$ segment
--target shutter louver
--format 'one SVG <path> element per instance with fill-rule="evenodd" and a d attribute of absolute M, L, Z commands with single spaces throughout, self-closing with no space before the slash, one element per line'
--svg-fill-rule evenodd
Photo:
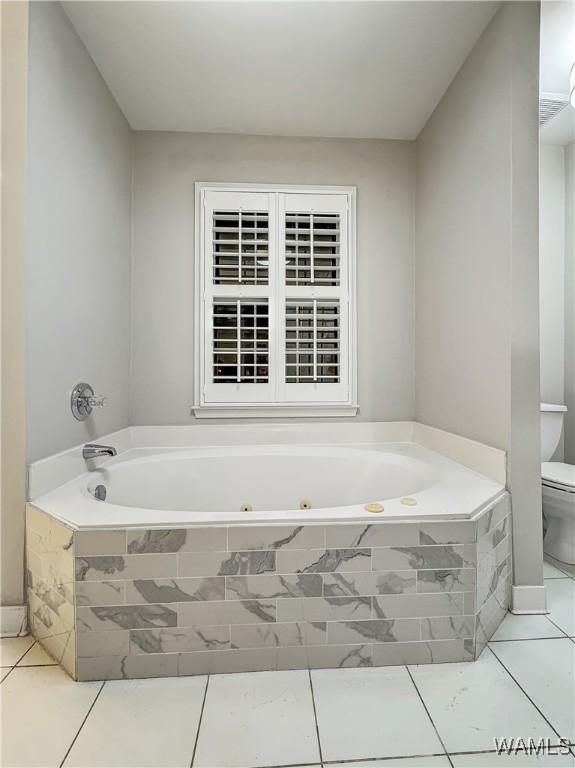
<path fill-rule="evenodd" d="M 269 277 L 269 218 L 267 212 L 226 211 L 214 211 L 213 216 L 213 282 L 217 285 L 267 285 Z"/>
<path fill-rule="evenodd" d="M 339 301 L 308 300 L 291 300 L 286 303 L 286 383 L 339 383 L 340 379 L 339 365 L 340 351 Z"/>

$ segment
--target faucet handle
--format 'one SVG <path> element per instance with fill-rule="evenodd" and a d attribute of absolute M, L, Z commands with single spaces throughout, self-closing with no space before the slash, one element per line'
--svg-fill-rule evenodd
<path fill-rule="evenodd" d="M 74 416 L 78 421 L 83 421 L 89 417 L 94 408 L 101 408 L 107 405 L 107 397 L 95 394 L 93 389 L 88 383 L 79 383 L 73 389 L 71 395 L 71 409 Z"/>
<path fill-rule="evenodd" d="M 88 407 L 95 408 L 101 408 L 107 406 L 107 397 L 100 395 L 89 395 L 80 398 Z"/>

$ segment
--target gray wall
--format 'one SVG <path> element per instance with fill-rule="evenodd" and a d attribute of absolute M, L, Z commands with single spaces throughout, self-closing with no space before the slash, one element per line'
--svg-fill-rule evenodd
<path fill-rule="evenodd" d="M 194 181 L 358 185 L 358 337 L 360 418 L 367 420 L 400 420 L 414 417 L 414 261 L 414 142 L 277 138 L 246 136 L 139 132 L 135 134 L 133 201 L 133 286 L 132 424 L 189 424 L 193 392 L 193 311 Z"/>
<path fill-rule="evenodd" d="M 30 10 L 28 202 L 27 245 L 27 303 L 28 459 L 33 461 L 128 424 L 130 305 L 130 245 L 131 133 L 127 123 L 58 2 L 34 2 Z M 69 409 L 69 393 L 74 384 L 82 380 L 92 383 L 98 392 L 109 395 L 109 406 L 82 424 L 74 420 Z"/>
<path fill-rule="evenodd" d="M 564 403 L 564 363 L 565 329 L 564 303 L 565 283 L 565 162 L 563 146 L 542 145 L 540 149 L 539 162 L 539 226 L 540 324 L 541 402 Z"/>
<path fill-rule="evenodd" d="M 416 417 L 420 421 L 508 450 L 514 513 L 515 584 L 542 585 L 541 507 L 539 445 L 538 230 L 538 130 L 537 121 L 539 8 L 537 3 L 504 3 L 483 34 L 417 140 L 416 261 Z"/>
<path fill-rule="evenodd" d="M 565 403 L 568 408 L 564 433 L 564 454 L 566 463 L 575 464 L 575 142 L 571 142 L 565 149 L 565 209 L 566 213 L 565 222 Z"/>

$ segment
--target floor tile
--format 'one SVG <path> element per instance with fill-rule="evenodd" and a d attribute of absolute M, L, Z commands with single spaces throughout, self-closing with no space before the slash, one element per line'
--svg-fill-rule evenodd
<path fill-rule="evenodd" d="M 491 641 L 510 640 L 518 640 L 544 638 L 565 637 L 563 632 L 543 615 L 516 615 L 508 613 L 503 621 L 491 639 Z"/>
<path fill-rule="evenodd" d="M 100 689 L 101 683 L 76 683 L 58 666 L 44 667 L 29 667 L 15 668 L 2 684 L 2 755 L 3 765 L 18 768 L 22 766 L 40 766 L 44 768 L 59 766 Z"/>
<path fill-rule="evenodd" d="M 563 738 L 569 738 L 571 742 L 575 742 L 575 644 L 566 638 L 562 640 L 536 640 L 517 643 L 509 642 L 494 644 L 493 651 Z"/>
<path fill-rule="evenodd" d="M 570 636 L 575 635 L 575 581 L 570 579 L 553 579 L 546 582 L 549 618 Z"/>
<path fill-rule="evenodd" d="M 551 563 L 544 560 L 543 565 L 543 575 L 544 579 L 557 578 L 569 578 L 569 573 L 565 572 Z"/>
<path fill-rule="evenodd" d="M 489 750 L 494 748 L 494 738 L 520 735 L 526 738 L 557 737 L 528 699 L 490 651 L 487 649 L 475 663 L 435 664 L 423 665 L 410 668 L 419 690 L 448 752 Z M 514 643 L 518 647 L 524 643 Z M 561 643 L 559 639 L 552 643 Z"/>
<path fill-rule="evenodd" d="M 552 754 L 546 755 L 527 755 L 523 754 L 501 755 L 490 753 L 462 755 L 452 755 L 451 758 L 454 768 L 496 768 L 500 766 L 512 768 L 529 768 L 533 767 L 548 768 L 573 768 L 575 764 L 575 758 L 571 755 L 556 755 Z"/>
<path fill-rule="evenodd" d="M 195 758 L 193 766 L 270 766 L 297 763 L 311 764 L 319 762 L 319 753 L 308 671 L 299 670 L 287 672 L 269 672 L 216 675 L 210 677 Z"/>
<path fill-rule="evenodd" d="M 10 672 L 12 670 L 11 666 L 6 668 L 0 668 L 0 682 L 2 682 Z"/>
<path fill-rule="evenodd" d="M 64 764 L 65 766 L 112 767 L 187 767 L 191 762 L 206 684 L 206 677 L 142 680 L 123 680 L 106 683 Z"/>
<path fill-rule="evenodd" d="M 35 643 L 18 662 L 18 667 L 27 666 L 37 666 L 56 665 L 57 663 L 42 647 L 39 643 Z"/>
<path fill-rule="evenodd" d="M 3 638 L 0 639 L 0 667 L 6 667 L 15 666 L 20 659 L 35 642 L 33 636 L 23 636 L 25 637 Z"/>
<path fill-rule="evenodd" d="M 450 768 L 450 764 L 447 756 L 436 755 L 431 756 L 404 758 L 395 758 L 380 760 L 361 761 L 348 763 L 336 763 L 333 768 Z"/>
<path fill-rule="evenodd" d="M 313 670 L 312 677 L 320 740 L 324 760 L 343 760 L 442 753 L 443 749 L 405 667 Z"/>

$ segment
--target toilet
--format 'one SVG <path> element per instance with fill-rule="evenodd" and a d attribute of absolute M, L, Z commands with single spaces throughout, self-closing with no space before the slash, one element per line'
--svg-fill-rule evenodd
<path fill-rule="evenodd" d="M 567 410 L 566 406 L 546 403 L 541 403 L 541 459 L 543 511 L 546 528 L 544 539 L 544 552 L 554 558 L 570 565 L 575 565 L 575 465 L 549 461 L 559 443 L 563 427 L 564 414 Z"/>

